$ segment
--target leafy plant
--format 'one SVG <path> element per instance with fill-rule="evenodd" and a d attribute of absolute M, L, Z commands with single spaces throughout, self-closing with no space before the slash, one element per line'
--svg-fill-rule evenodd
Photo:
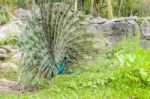
<path fill-rule="evenodd" d="M 116 80 L 115 82 L 117 81 L 119 82 L 114 85 L 117 86 L 119 85 L 117 84 L 123 84 L 125 88 L 126 86 L 131 87 L 135 86 L 138 87 L 149 87 L 150 81 L 150 60 L 150 51 L 149 49 L 145 49 L 141 47 L 139 41 L 140 43 L 140 37 L 133 37 L 132 39 L 128 39 L 130 38 L 123 40 L 120 44 L 122 45 L 118 45 L 119 47 L 119 51 L 115 52 L 114 57 L 114 62 L 117 66 L 117 70 L 115 71 L 114 72 L 114 76 Z"/>

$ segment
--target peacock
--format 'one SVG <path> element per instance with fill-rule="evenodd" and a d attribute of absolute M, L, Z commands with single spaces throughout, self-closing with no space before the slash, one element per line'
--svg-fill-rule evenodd
<path fill-rule="evenodd" d="M 87 46 L 89 42 L 88 40 L 88 36 L 85 32 L 86 26 L 88 25 L 83 24 L 85 21 L 85 17 L 84 19 L 79 11 L 74 12 L 73 7 L 72 5 L 66 5 L 63 9 L 62 6 L 63 2 L 54 2 L 54 0 L 35 0 L 36 6 L 39 10 L 38 15 L 35 10 L 32 10 L 31 17 L 31 18 L 28 22 L 27 26 L 21 34 L 21 36 L 20 41 L 19 39 L 22 54 L 22 58 L 21 60 L 19 69 L 20 73 L 20 78 L 24 81 L 32 81 L 36 78 L 43 78 L 50 79 L 56 76 L 57 75 L 61 74 L 70 66 L 75 63 L 78 63 L 79 60 L 82 59 L 87 52 L 87 49 L 86 44 Z"/>

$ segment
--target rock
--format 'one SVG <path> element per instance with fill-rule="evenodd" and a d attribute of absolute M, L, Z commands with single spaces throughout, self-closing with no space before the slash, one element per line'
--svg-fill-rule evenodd
<path fill-rule="evenodd" d="M 125 20 L 122 16 L 121 18 L 116 18 L 111 21 L 115 22 L 123 22 Z"/>
<path fill-rule="evenodd" d="M 87 28 L 86 32 L 89 33 L 98 33 L 99 31 L 97 27 L 99 26 L 96 24 L 91 24 L 93 25 L 89 25 Z"/>
<path fill-rule="evenodd" d="M 6 24 L 2 26 L 0 26 L 0 39 L 5 39 L 10 35 L 18 36 L 19 34 L 17 33 L 21 32 L 21 30 L 19 26 L 17 21 L 14 21 L 8 24 Z"/>
<path fill-rule="evenodd" d="M 12 71 L 17 71 L 18 70 L 18 66 L 17 65 L 13 63 L 8 62 L 6 63 L 2 63 L 1 66 L 3 70 L 10 68 Z"/>
<path fill-rule="evenodd" d="M 126 32 L 128 31 L 128 24 L 124 22 L 115 22 L 113 25 L 113 33 L 112 31 L 111 35 L 122 35 Z"/>
<path fill-rule="evenodd" d="M 109 21 L 111 22 L 108 22 L 104 24 L 100 25 L 103 27 L 100 28 L 104 34 L 106 31 L 108 33 L 109 31 L 109 34 L 112 30 L 113 26 L 113 22 Z"/>
<path fill-rule="evenodd" d="M 141 42 L 140 42 L 142 47 L 145 48 L 150 48 L 150 40 L 142 39 Z"/>
<path fill-rule="evenodd" d="M 3 65 L 0 64 L 0 70 L 4 68 Z"/>
<path fill-rule="evenodd" d="M 107 21 L 103 19 L 100 17 L 96 17 L 98 18 L 94 18 L 91 20 L 90 21 L 91 24 L 102 24 L 106 22 Z"/>
<path fill-rule="evenodd" d="M 88 26 L 86 32 L 89 33 L 98 33 L 111 32 L 112 30 L 112 26 L 113 26 L 112 22 L 107 22 L 103 24 L 93 24 Z"/>
<path fill-rule="evenodd" d="M 120 41 L 122 36 L 114 35 L 113 36 L 109 36 L 105 39 L 107 39 L 107 46 L 108 48 L 112 48 L 116 43 Z"/>
<path fill-rule="evenodd" d="M 137 25 L 136 21 L 134 20 L 129 20 L 127 21 L 129 24 L 136 25 Z"/>
<path fill-rule="evenodd" d="M 113 32 L 109 35 L 126 35 L 130 33 L 130 36 L 132 32 L 132 36 L 136 30 L 136 24 L 130 24 L 126 22 L 114 22 L 113 25 L 113 29 L 112 27 Z"/>
<path fill-rule="evenodd" d="M 32 16 L 29 10 L 25 10 L 21 8 L 20 8 L 16 10 L 14 14 L 15 16 L 23 21 L 26 21 L 31 19 L 32 17 Z"/>
<path fill-rule="evenodd" d="M 1 49 L 3 49 L 7 51 L 7 53 L 9 53 L 13 51 L 10 46 L 3 46 L 1 47 L 0 48 Z"/>
<path fill-rule="evenodd" d="M 150 22 L 146 21 L 144 21 L 141 25 L 141 29 L 143 34 L 143 38 L 148 39 L 150 39 Z"/>
<path fill-rule="evenodd" d="M 128 16 L 130 17 L 125 17 L 125 20 L 130 21 L 128 20 L 132 20 L 136 21 L 137 20 L 137 16 Z"/>
<path fill-rule="evenodd" d="M 20 52 L 18 52 L 12 56 L 12 61 L 18 63 L 21 58 L 22 53 Z"/>
<path fill-rule="evenodd" d="M 7 51 L 5 49 L 1 48 L 0 49 L 0 54 L 7 54 Z"/>
<path fill-rule="evenodd" d="M 0 32 L 0 39 L 5 39 L 7 37 L 6 34 L 1 34 Z"/>
<path fill-rule="evenodd" d="M 0 60 L 4 61 L 6 59 L 6 55 L 2 54 L 0 54 Z"/>

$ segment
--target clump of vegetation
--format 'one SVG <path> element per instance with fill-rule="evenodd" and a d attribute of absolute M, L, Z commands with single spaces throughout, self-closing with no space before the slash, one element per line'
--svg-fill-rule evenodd
<path fill-rule="evenodd" d="M 8 69 L 0 70 L 1 73 L 0 78 L 1 79 L 6 79 L 13 80 L 17 80 L 18 76 L 17 78 L 17 72 L 12 71 L 12 69 L 10 68 L 6 68 Z"/>
<path fill-rule="evenodd" d="M 16 8 L 16 0 L 0 0 L 0 6 L 4 6 L 9 8 L 12 9 Z"/>
<path fill-rule="evenodd" d="M 113 73 L 115 74 L 114 77 L 116 77 L 116 80 L 114 84 L 117 84 L 114 86 L 121 86 L 121 85 L 125 87 L 130 89 L 130 87 L 133 88 L 139 88 L 137 87 L 144 88 L 149 88 L 150 86 L 150 70 L 149 72 L 150 64 L 149 60 L 150 58 L 150 51 L 149 49 L 145 49 L 140 46 L 140 38 L 134 37 L 134 39 L 129 39 L 121 42 L 121 46 L 119 43 L 118 47 L 121 50 L 119 50 L 114 54 L 115 56 L 115 61 L 114 61 L 117 67 L 117 70 Z"/>
<path fill-rule="evenodd" d="M 5 39 L 1 39 L 0 41 L 0 45 L 9 45 L 7 44 L 12 45 L 16 44 L 17 40 L 18 39 L 14 36 L 9 34 Z"/>
<path fill-rule="evenodd" d="M 7 8 L 3 6 L 0 6 L 0 25 L 7 24 L 5 23 L 9 22 L 11 17 L 10 18 L 10 14 Z"/>

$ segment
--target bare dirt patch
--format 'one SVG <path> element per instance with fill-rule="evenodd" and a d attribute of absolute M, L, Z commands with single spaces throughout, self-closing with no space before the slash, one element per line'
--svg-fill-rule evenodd
<path fill-rule="evenodd" d="M 6 94 L 15 93 L 19 93 L 30 92 L 38 90 L 36 89 L 38 88 L 34 85 L 28 85 L 24 86 L 26 85 L 21 85 L 19 82 L 15 81 L 8 80 L 4 79 L 0 79 L 0 94 Z"/>

